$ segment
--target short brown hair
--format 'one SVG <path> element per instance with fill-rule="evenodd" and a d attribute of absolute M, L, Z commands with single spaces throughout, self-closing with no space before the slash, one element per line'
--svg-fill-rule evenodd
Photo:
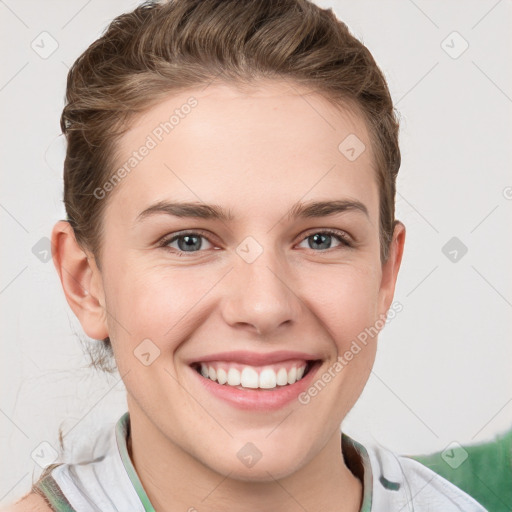
<path fill-rule="evenodd" d="M 387 261 L 395 224 L 395 191 L 400 162 L 398 138 L 399 126 L 385 78 L 368 50 L 329 9 L 323 9 L 307 0 L 171 0 L 164 2 L 145 2 L 131 12 L 119 16 L 112 21 L 103 35 L 78 58 L 69 71 L 67 82 L 66 104 L 61 117 L 61 128 L 67 139 L 67 152 L 64 167 L 64 201 L 68 220 L 80 245 L 93 253 L 101 270 L 102 216 L 107 200 L 97 198 L 94 191 L 108 181 L 115 172 L 116 143 L 129 126 L 129 119 L 154 105 L 173 92 L 179 92 L 217 80 L 248 85 L 259 78 L 282 79 L 305 87 L 322 95 L 334 104 L 355 106 L 364 118 L 371 138 L 379 189 L 379 228 L 381 260 Z M 110 340 L 105 338 L 105 346 L 110 349 Z"/>

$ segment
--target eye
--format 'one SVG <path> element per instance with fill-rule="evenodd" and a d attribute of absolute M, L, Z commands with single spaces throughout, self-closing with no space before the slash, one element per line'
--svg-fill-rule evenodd
<path fill-rule="evenodd" d="M 158 245 L 180 256 L 187 254 L 194 253 L 215 247 L 203 233 L 195 231 L 186 231 L 188 232 L 175 233 L 163 239 Z M 301 243 L 308 241 L 308 248 L 313 249 L 318 249 L 322 252 L 334 248 L 353 247 L 350 238 L 344 232 L 335 230 L 323 230 L 313 232 L 305 237 Z M 338 242 L 338 246 L 332 247 L 333 239 Z M 206 248 L 204 241 L 206 242 Z"/>
<path fill-rule="evenodd" d="M 180 257 L 183 253 L 189 253 L 200 252 L 200 249 L 209 249 L 214 245 L 203 235 L 199 232 L 183 232 L 178 234 L 175 234 L 162 240 L 159 246 L 169 249 L 175 249 L 171 252 L 177 251 Z M 206 245 L 211 247 L 205 247 L 203 241 L 206 241 Z M 173 248 L 172 244 L 177 244 Z"/>
<path fill-rule="evenodd" d="M 314 232 L 306 236 L 302 243 L 308 241 L 308 248 L 313 249 L 319 249 L 322 251 L 333 248 L 334 247 L 330 247 L 334 238 L 339 243 L 338 247 L 352 247 L 349 237 L 343 232 L 335 230 L 324 230 Z"/>

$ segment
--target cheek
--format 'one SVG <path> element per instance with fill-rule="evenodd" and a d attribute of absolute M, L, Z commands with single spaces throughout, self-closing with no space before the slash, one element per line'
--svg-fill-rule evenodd
<path fill-rule="evenodd" d="M 122 347 L 123 352 L 133 351 L 144 339 L 150 339 L 163 350 L 172 350 L 186 335 L 193 324 L 197 324 L 202 311 L 201 302 L 215 283 L 216 279 L 212 272 L 187 272 L 183 268 L 171 271 L 157 268 L 137 270 L 124 268 L 109 274 L 111 278 L 107 284 L 107 292 L 109 311 L 109 327 L 119 340 L 123 340 Z"/>
<path fill-rule="evenodd" d="M 378 273 L 368 266 L 347 265 L 323 269 L 322 272 L 312 273 L 308 279 L 303 285 L 303 296 L 304 300 L 326 328 L 331 336 L 336 341 L 339 350 L 343 349 L 366 328 L 375 323 L 378 307 Z"/>

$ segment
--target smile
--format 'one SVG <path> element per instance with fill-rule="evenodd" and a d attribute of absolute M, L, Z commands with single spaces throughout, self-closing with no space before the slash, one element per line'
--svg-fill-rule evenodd
<path fill-rule="evenodd" d="M 272 389 L 279 388 L 291 385 L 301 380 L 309 371 L 314 361 L 298 360 L 291 360 L 270 365 L 260 366 L 254 366 L 250 365 L 224 361 L 197 362 L 193 365 L 194 369 L 204 377 L 220 384 L 240 389 Z"/>
<path fill-rule="evenodd" d="M 298 402 L 297 397 L 308 388 L 323 364 L 323 359 L 320 354 L 286 350 L 267 352 L 260 352 L 236 350 L 231 350 L 193 357 L 186 362 L 191 372 L 191 391 L 199 397 L 205 391 L 209 400 L 218 400 L 235 408 L 258 413 L 275 411 Z"/>

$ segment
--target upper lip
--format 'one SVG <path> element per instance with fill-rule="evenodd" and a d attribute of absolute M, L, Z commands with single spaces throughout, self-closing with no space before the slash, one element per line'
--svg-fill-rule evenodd
<path fill-rule="evenodd" d="M 190 364 L 196 363 L 217 361 L 234 362 L 254 366 L 260 366 L 277 363 L 294 359 L 301 359 L 307 361 L 313 361 L 321 358 L 317 355 L 303 352 L 291 351 L 285 351 L 283 350 L 266 353 L 262 353 L 246 351 L 233 351 L 217 353 L 203 356 L 190 361 Z"/>

